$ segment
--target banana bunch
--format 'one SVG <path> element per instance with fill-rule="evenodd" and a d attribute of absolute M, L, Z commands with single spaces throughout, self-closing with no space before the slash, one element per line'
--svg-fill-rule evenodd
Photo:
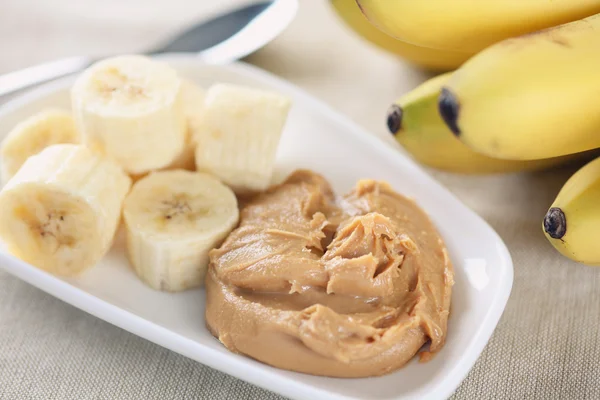
<path fill-rule="evenodd" d="M 506 40 L 488 48 L 471 59 L 455 72 L 443 89 L 439 98 L 440 114 L 453 132 L 462 142 L 478 152 L 499 158 L 529 160 L 560 156 L 600 147 L 600 115 L 593 104 L 600 99 L 600 80 L 597 75 L 600 64 L 600 14 L 528 35 Z"/>
<path fill-rule="evenodd" d="M 506 39 L 578 20 L 600 12 L 600 2 L 596 0 L 526 0 L 491 1 L 469 0 L 429 0 L 425 1 L 405 0 L 330 0 L 331 5 L 343 21 L 368 41 L 390 52 L 400 55 L 412 63 L 434 70 L 448 70 L 456 68 L 472 56 L 492 45 Z"/>
<path fill-rule="evenodd" d="M 399 40 L 380 30 L 372 24 L 368 20 L 359 7 L 356 0 L 330 0 L 331 5 L 343 22 L 365 40 L 386 51 L 400 56 L 404 59 L 418 66 L 435 71 L 446 71 L 455 69 L 465 62 L 474 53 L 457 51 L 437 49 L 415 45 L 405 41 Z"/>
<path fill-rule="evenodd" d="M 109 250 L 123 218 L 128 256 L 132 268 L 142 281 L 154 289 L 174 292 L 202 286 L 208 261 L 208 252 L 219 244 L 237 224 L 239 216 L 236 194 L 262 191 L 271 184 L 275 155 L 290 106 L 290 99 L 276 93 L 229 84 L 215 84 L 205 90 L 181 76 L 171 67 L 143 56 L 131 55 L 111 58 L 95 63 L 78 77 L 71 89 L 72 111 L 47 109 L 29 117 L 7 134 L 0 146 L 0 166 L 4 186 L 0 194 L 0 237 L 12 254 L 41 269 L 58 275 L 71 276 L 92 268 Z"/>
<path fill-rule="evenodd" d="M 563 255 L 576 261 L 590 265 L 600 265 L 600 248 L 597 244 L 600 233 L 600 158 L 597 158 L 586 165 L 573 175 L 565 184 L 544 217 L 543 224 L 544 233 L 552 245 Z"/>
<path fill-rule="evenodd" d="M 532 171 L 557 166 L 585 156 L 581 154 L 568 155 L 536 160 L 512 160 L 496 158 L 476 152 L 460 141 L 444 122 L 438 111 L 438 98 L 441 91 L 451 78 L 451 72 L 430 79 L 409 93 L 401 97 L 390 107 L 387 117 L 387 126 L 398 142 L 419 162 L 433 168 L 464 174 L 481 174 L 504 173 L 522 171 Z"/>
<path fill-rule="evenodd" d="M 376 26 L 391 36 L 412 44 L 428 48 L 476 53 L 502 40 L 585 18 L 600 12 L 600 2 L 593 0 L 535 0 L 521 1 L 517 0 L 497 1 L 461 0 L 430 0 L 424 1 L 402 0 L 356 0 L 364 15 Z"/>
<path fill-rule="evenodd" d="M 402 0 L 330 0 L 333 6 L 347 23 L 368 40 L 394 51 L 408 44 L 411 50 L 422 49 L 437 60 L 406 58 L 428 67 L 453 67 L 449 54 L 468 55 L 466 61 L 454 71 L 432 78 L 395 101 L 387 112 L 387 127 L 401 145 L 418 161 L 430 167 L 461 173 L 494 173 L 536 170 L 597 156 L 600 145 L 600 114 L 595 108 L 600 99 L 600 0 L 562 0 L 496 1 L 458 0 L 450 2 L 443 0 L 416 1 Z M 542 224 L 544 233 L 553 246 L 569 258 L 586 264 L 600 265 L 600 251 L 594 243 L 600 236 L 600 165 L 599 157 L 585 166 L 566 183 L 547 212 Z"/>

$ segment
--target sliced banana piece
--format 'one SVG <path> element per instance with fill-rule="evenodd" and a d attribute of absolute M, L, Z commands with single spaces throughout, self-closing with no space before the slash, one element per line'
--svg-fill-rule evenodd
<path fill-rule="evenodd" d="M 291 103 L 289 99 L 279 94 L 261 90 L 228 84 L 215 84 L 207 90 L 200 126 L 195 133 L 196 146 L 196 165 L 198 170 L 212 173 L 239 193 L 259 191 L 266 189 L 270 184 L 278 145 Z"/>
<path fill-rule="evenodd" d="M 141 174 L 168 166 L 182 153 L 186 138 L 186 124 L 184 111 L 181 102 L 181 81 L 175 70 L 163 63 L 155 61 L 143 56 L 130 55 L 106 59 L 95 64 L 82 73 L 76 81 L 71 91 L 73 111 L 77 125 L 82 133 L 83 142 L 93 150 L 114 157 L 129 174 Z"/>
<path fill-rule="evenodd" d="M 0 236 L 12 254 L 37 267 L 52 273 L 63 275 L 74 275 L 95 265 L 110 248 L 119 222 L 122 203 L 130 187 L 130 179 L 115 162 L 95 154 L 82 145 L 66 144 L 51 145 L 28 159 L 0 193 Z"/>
<path fill-rule="evenodd" d="M 183 149 L 179 156 L 166 168 L 169 169 L 184 169 L 192 171 L 196 169 L 195 160 L 195 142 L 193 139 L 198 128 L 201 117 L 204 104 L 205 90 L 190 80 L 186 79 L 182 79 L 182 87 L 181 92 L 182 104 L 187 123 L 186 138 L 185 144 Z"/>
<path fill-rule="evenodd" d="M 147 284 L 154 289 L 174 292 L 184 290 L 202 285 L 208 262 L 208 252 L 220 244 L 237 224 L 239 216 L 236 197 L 232 191 L 217 179 L 209 174 L 178 170 L 153 172 L 135 183 L 124 203 L 123 212 L 127 235 L 127 248 L 129 259 L 137 275 Z"/>
<path fill-rule="evenodd" d="M 67 111 L 56 109 L 47 109 L 31 116 L 15 126 L 8 134 L 2 142 L 0 150 L 1 170 L 2 182 L 7 183 L 29 157 L 38 153 L 45 148 L 53 144 L 70 143 L 80 143 L 80 137 L 75 125 L 72 115 Z"/>

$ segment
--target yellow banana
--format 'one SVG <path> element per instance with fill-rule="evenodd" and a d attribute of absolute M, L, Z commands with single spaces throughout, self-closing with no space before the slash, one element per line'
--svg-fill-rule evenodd
<path fill-rule="evenodd" d="M 598 238 L 600 234 L 600 157 L 583 167 L 568 180 L 559 193 L 545 217 L 543 223 L 544 233 L 554 247 L 565 256 L 578 262 L 590 265 L 600 265 L 600 246 L 598 246 Z"/>
<path fill-rule="evenodd" d="M 591 17 L 525 36 L 506 40 L 491 47 L 472 58 L 454 73 L 439 97 L 439 110 L 446 123 L 463 142 L 476 151 L 493 157 L 511 159 L 540 159 L 574 153 L 600 147 L 600 113 L 597 108 L 600 98 L 600 14 Z"/>
<path fill-rule="evenodd" d="M 525 161 L 496 159 L 475 152 L 459 141 L 444 123 L 437 110 L 437 99 L 441 89 L 450 78 L 452 74 L 446 73 L 431 79 L 399 99 L 390 109 L 387 122 L 389 130 L 394 134 L 398 142 L 418 161 L 431 167 L 454 172 L 476 174 L 510 172 L 541 169 L 565 163 L 574 157 L 560 157 L 548 159 Z"/>
<path fill-rule="evenodd" d="M 382 49 L 394 54 L 398 55 L 410 62 L 419 66 L 432 70 L 444 71 L 455 69 L 466 61 L 473 53 L 467 53 L 433 49 L 412 45 L 396 39 L 381 31 L 369 22 L 366 17 L 362 14 L 355 0 L 329 0 L 333 8 L 345 23 L 366 40 Z"/>
<path fill-rule="evenodd" d="M 360 7 L 369 20 L 385 32 L 408 43 L 431 48 L 475 53 L 495 43 L 507 38 L 574 21 L 600 12 L 600 1 L 596 0 L 462 0 L 357 0 Z"/>

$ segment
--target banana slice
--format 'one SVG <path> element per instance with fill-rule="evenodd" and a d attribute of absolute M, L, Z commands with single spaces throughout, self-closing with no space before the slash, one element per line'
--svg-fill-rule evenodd
<path fill-rule="evenodd" d="M 0 237 L 4 240 L 12 254 L 37 267 L 52 273 L 63 275 L 74 275 L 95 265 L 109 249 L 119 222 L 122 203 L 130 186 L 130 179 L 115 162 L 94 154 L 84 146 L 71 144 L 59 144 L 50 146 L 28 159 L 0 193 Z"/>
<path fill-rule="evenodd" d="M 192 171 L 196 169 L 195 160 L 195 142 L 193 139 L 197 130 L 201 117 L 204 104 L 205 93 L 204 89 L 200 87 L 193 82 L 187 79 L 182 79 L 182 87 L 181 92 L 182 104 L 187 123 L 186 139 L 183 151 L 180 154 L 167 169 L 184 169 Z"/>
<path fill-rule="evenodd" d="M 147 284 L 154 289 L 175 292 L 202 285 L 207 267 L 209 251 L 220 244 L 229 233 L 237 225 L 239 215 L 236 198 L 232 191 L 217 179 L 207 174 L 180 170 L 154 172 L 135 183 L 124 203 L 123 213 L 127 234 L 127 247 L 129 259 L 137 275 Z"/>
<path fill-rule="evenodd" d="M 98 62 L 82 73 L 74 84 L 71 92 L 73 109 L 75 120 L 82 134 L 84 144 L 96 151 L 114 157 L 129 174 L 142 174 L 154 169 L 166 168 L 182 153 L 186 138 L 186 125 L 184 112 L 181 102 L 181 82 L 175 70 L 165 64 L 155 61 L 143 56 L 119 56 Z"/>
<path fill-rule="evenodd" d="M 278 145 L 291 103 L 289 99 L 276 93 L 228 84 L 216 84 L 208 89 L 205 100 L 204 109 L 198 130 L 195 134 L 196 146 L 196 165 L 198 170 L 212 173 L 239 193 L 265 190 L 270 184 Z"/>
<path fill-rule="evenodd" d="M 53 144 L 70 143 L 80 143 L 80 137 L 77 131 L 72 117 L 70 113 L 66 111 L 55 109 L 46 109 L 28 118 L 17 125 L 10 131 L 3 141 L 0 150 L 2 183 L 7 183 L 29 157 L 38 153 L 45 148 Z"/>

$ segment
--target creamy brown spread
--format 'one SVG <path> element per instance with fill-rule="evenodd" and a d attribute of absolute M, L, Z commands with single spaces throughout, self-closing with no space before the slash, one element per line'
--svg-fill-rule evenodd
<path fill-rule="evenodd" d="M 276 367 L 312 374 L 340 377 L 360 377 L 384 374 L 400 367 L 408 361 L 429 341 L 430 347 L 421 356 L 427 358 L 442 347 L 445 340 L 453 279 L 453 269 L 443 242 L 427 216 L 414 202 L 394 192 L 388 184 L 369 180 L 359 181 L 351 193 L 337 200 L 325 178 L 308 171 L 297 171 L 283 183 L 250 201 L 241 211 L 239 227 L 230 234 L 221 247 L 210 252 L 210 265 L 206 280 L 206 319 L 209 329 L 229 350 L 244 354 Z"/>

